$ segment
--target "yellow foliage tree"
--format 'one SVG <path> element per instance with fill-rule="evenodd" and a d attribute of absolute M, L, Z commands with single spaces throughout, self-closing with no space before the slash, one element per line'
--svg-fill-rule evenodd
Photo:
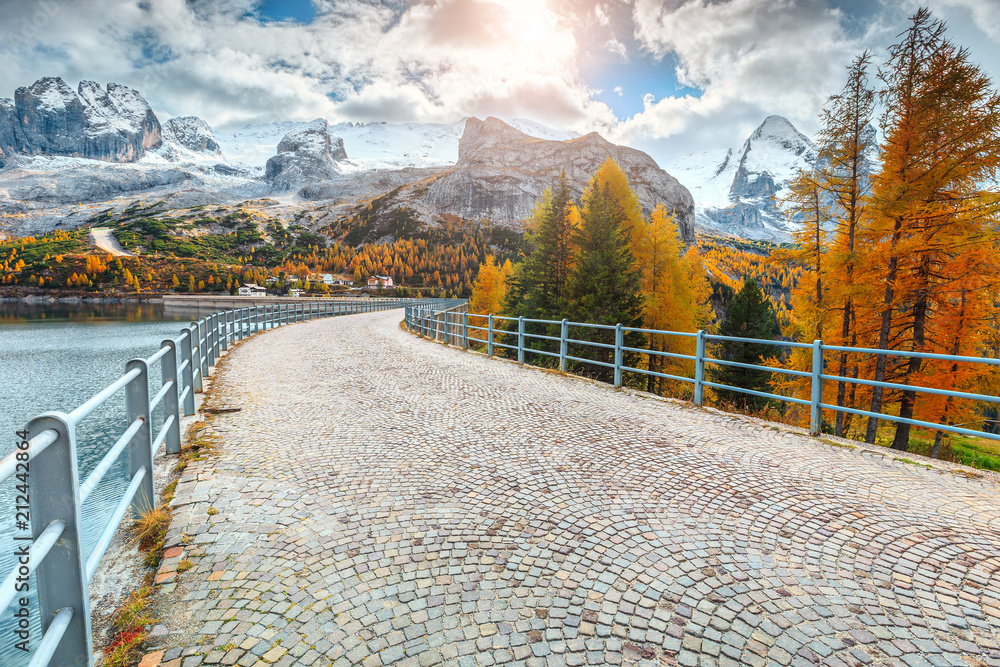
<path fill-rule="evenodd" d="M 509 279 L 514 268 L 508 259 L 503 265 L 498 265 L 493 256 L 489 255 L 479 269 L 469 301 L 468 309 L 471 314 L 485 315 L 500 313 L 507 296 Z M 470 317 L 470 326 L 478 326 L 485 327 L 487 323 L 487 317 Z M 476 330 L 470 330 L 470 336 L 484 341 L 487 335 L 483 332 Z"/>

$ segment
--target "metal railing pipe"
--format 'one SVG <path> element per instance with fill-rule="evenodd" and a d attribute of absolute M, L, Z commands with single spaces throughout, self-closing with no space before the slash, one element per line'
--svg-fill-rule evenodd
<path fill-rule="evenodd" d="M 148 367 L 144 359 L 133 359 L 126 364 L 128 369 L 138 368 L 142 372 L 127 386 L 126 399 L 126 411 L 129 424 L 139 418 L 144 425 L 133 435 L 128 447 L 129 475 L 131 479 L 139 469 L 153 470 L 152 436 L 149 406 L 148 375 Z M 132 504 L 132 515 L 137 521 L 144 512 L 155 507 L 155 498 L 152 475 L 147 475 L 140 493 Z"/>
<path fill-rule="evenodd" d="M 38 564 L 42 562 L 63 532 L 66 524 L 60 520 L 55 520 L 47 526 L 43 532 L 34 540 L 28 549 L 26 558 L 22 561 L 18 557 L 18 566 L 13 568 L 0 586 L 0 612 L 4 612 L 17 595 L 18 579 L 27 577 L 34 572 Z M 25 565 L 27 570 L 22 570 L 21 565 Z"/>
<path fill-rule="evenodd" d="M 193 333 L 191 352 L 191 357 L 194 362 L 191 378 L 195 393 L 203 393 L 203 380 L 207 372 L 207 366 L 204 354 L 203 328 L 200 322 L 192 322 L 190 326 Z"/>
<path fill-rule="evenodd" d="M 30 462 L 49 446 L 55 442 L 59 436 L 58 432 L 54 430 L 50 430 L 38 434 L 30 439 L 28 449 L 26 450 L 17 449 L 6 456 L 0 463 L 0 484 L 16 474 L 19 463 L 23 463 Z M 23 450 L 27 455 L 27 460 L 19 460 L 18 456 Z"/>
<path fill-rule="evenodd" d="M 697 332 L 696 344 L 695 365 L 694 392 L 694 402 L 696 406 L 703 406 L 704 394 L 705 346 L 706 348 L 706 334 L 702 329 Z"/>
<path fill-rule="evenodd" d="M 78 424 L 95 410 L 99 407 L 118 391 L 124 387 L 136 377 L 140 371 L 135 370 L 127 372 L 121 377 L 113 383 L 70 412 L 68 415 L 73 424 Z"/>
<path fill-rule="evenodd" d="M 821 408 L 822 398 L 822 390 L 823 382 L 822 378 L 823 366 L 823 345 L 821 340 L 815 340 L 813 344 L 810 412 L 810 435 L 817 436 L 821 433 L 822 423 L 822 412 Z"/>
<path fill-rule="evenodd" d="M 489 357 L 494 356 L 494 315 L 489 313 L 488 320 L 488 342 L 487 353 Z"/>
<path fill-rule="evenodd" d="M 76 662 L 72 663 L 63 663 L 58 661 L 58 656 L 62 656 L 62 641 L 67 634 L 74 635 L 73 628 L 78 621 L 79 615 L 72 607 L 64 607 L 59 609 L 54 613 L 32 658 L 27 667 L 47 667 L 54 662 L 58 665 L 67 664 L 85 664 Z M 46 627 L 44 621 L 42 627 Z"/>
<path fill-rule="evenodd" d="M 524 350 L 525 328 L 525 322 L 523 317 L 518 317 L 517 348 L 517 357 L 518 363 L 523 364 L 524 362 Z"/>
<path fill-rule="evenodd" d="M 30 482 L 33 490 L 29 500 L 32 534 L 39 536 L 54 522 L 61 521 L 64 527 L 59 538 L 37 566 L 35 571 L 43 636 L 50 632 L 61 636 L 51 648 L 36 648 L 36 656 L 51 651 L 49 659 L 56 665 L 87 664 L 92 653 L 88 587 L 85 573 L 80 531 L 81 521 L 75 426 L 67 414 L 51 412 L 32 419 L 26 426 L 29 439 L 49 429 L 59 432 L 59 438 L 37 456 L 30 470 Z M 72 610 L 64 628 L 56 623 L 57 615 L 64 607 Z"/>
<path fill-rule="evenodd" d="M 195 387 L 195 382 L 193 365 L 195 361 L 193 354 L 192 343 L 194 332 L 189 328 L 184 330 L 187 335 L 182 337 L 180 342 L 181 348 L 181 356 L 184 360 L 179 370 L 181 379 L 186 392 L 185 396 L 182 400 L 184 415 L 193 415 L 195 411 L 194 391 L 191 390 Z"/>
<path fill-rule="evenodd" d="M 176 345 L 172 339 L 163 340 L 163 345 L 169 347 L 170 352 L 163 357 L 161 364 L 161 376 L 165 387 L 169 386 L 164 401 L 164 418 L 174 417 L 166 437 L 166 454 L 176 454 L 180 452 L 181 445 L 180 428 L 181 417 L 179 399 Z M 167 429 L 166 421 L 163 429 Z M 157 450 L 154 446 L 153 453 Z"/>
<path fill-rule="evenodd" d="M 104 456 L 99 464 L 90 474 L 79 489 L 80 503 L 85 502 L 110 468 L 118 459 L 121 453 L 143 425 L 142 419 L 135 419 L 108 452 Z"/>

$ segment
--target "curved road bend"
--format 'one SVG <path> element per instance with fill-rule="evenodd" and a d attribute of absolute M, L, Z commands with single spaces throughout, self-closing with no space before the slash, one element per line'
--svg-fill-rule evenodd
<path fill-rule="evenodd" d="M 222 443 L 218 455 L 188 465 L 177 491 L 169 544 L 187 545 L 167 553 L 159 598 L 164 625 L 153 630 L 165 653 L 149 656 L 145 665 L 255 664 L 298 665 L 566 664 L 799 665 L 1000 665 L 1000 496 L 995 485 L 825 445 L 796 434 L 432 344 L 399 330 L 400 311 L 322 320 L 283 328 L 249 340 L 227 356 L 210 401 L 243 410 L 214 417 L 212 430 Z M 195 567 L 177 576 L 168 573 L 182 557 Z"/>

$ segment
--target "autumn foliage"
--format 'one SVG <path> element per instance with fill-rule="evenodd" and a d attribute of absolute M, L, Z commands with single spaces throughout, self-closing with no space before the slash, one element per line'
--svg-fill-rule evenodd
<path fill-rule="evenodd" d="M 997 354 L 995 330 L 1000 270 L 997 228 L 1000 199 L 995 187 L 1000 161 L 1000 95 L 966 51 L 947 39 L 944 25 L 923 8 L 916 13 L 878 73 L 885 115 L 880 120 L 885 139 L 877 149 L 867 140 L 876 91 L 868 83 L 869 54 L 862 54 L 850 68 L 847 87 L 831 100 L 824 112 L 819 167 L 796 178 L 787 205 L 801 223 L 797 247 L 781 256 L 802 271 L 792 295 L 792 316 L 784 331 L 792 339 L 894 351 L 976 356 Z M 986 365 L 914 357 L 840 352 L 828 359 L 826 372 L 843 379 L 826 383 L 824 401 L 844 408 L 945 424 L 979 424 L 984 408 L 967 400 L 918 393 L 905 385 L 974 392 L 997 381 Z M 839 411 L 824 415 L 836 433 L 878 441 L 880 420 Z M 891 447 L 905 451 L 909 447 L 911 426 L 898 421 Z M 801 380 L 778 381 L 781 390 L 802 396 L 807 389 Z M 803 369 L 808 362 L 800 351 L 785 360 L 788 367 Z M 889 389 L 863 384 L 867 380 L 904 386 Z"/>

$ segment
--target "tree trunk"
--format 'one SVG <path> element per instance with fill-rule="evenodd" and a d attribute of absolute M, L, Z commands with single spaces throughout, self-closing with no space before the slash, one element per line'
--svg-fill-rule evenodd
<path fill-rule="evenodd" d="M 845 302 L 844 313 L 842 324 L 842 338 L 843 344 L 846 344 L 850 335 L 850 331 L 852 300 L 849 296 Z M 835 434 L 838 437 L 843 437 L 845 426 L 845 412 L 838 411 L 836 415 Z M 837 403 L 838 407 L 845 407 L 846 382 L 842 381 L 838 381 L 837 396 Z M 840 361 L 838 371 L 840 377 L 847 377 L 848 353 L 844 352 L 840 356 Z"/>
<path fill-rule="evenodd" d="M 896 217 L 889 250 L 891 254 L 888 266 L 879 333 L 878 349 L 887 350 L 891 331 L 892 317 L 892 305 L 894 298 L 894 287 L 898 265 L 898 258 L 895 253 L 895 249 L 901 238 L 902 217 Z M 870 408 L 871 413 L 880 413 L 882 408 L 884 389 L 879 386 L 874 386 Z M 876 368 L 874 382 L 884 382 L 887 359 L 886 355 L 877 355 Z M 876 439 L 879 419 L 870 416 L 867 426 L 866 442 L 870 444 L 874 443 Z"/>
<path fill-rule="evenodd" d="M 924 344 L 924 335 L 928 305 L 926 295 L 921 295 L 920 299 L 914 306 L 913 329 L 913 351 L 921 351 Z M 907 450 L 911 425 L 900 421 L 897 426 L 892 449 L 903 451 Z M 905 419 L 912 419 L 915 405 L 916 392 L 912 390 L 903 391 L 899 416 Z M 920 371 L 923 359 L 919 357 L 910 357 L 905 375 L 901 381 L 904 384 L 909 384 L 914 376 Z"/>

